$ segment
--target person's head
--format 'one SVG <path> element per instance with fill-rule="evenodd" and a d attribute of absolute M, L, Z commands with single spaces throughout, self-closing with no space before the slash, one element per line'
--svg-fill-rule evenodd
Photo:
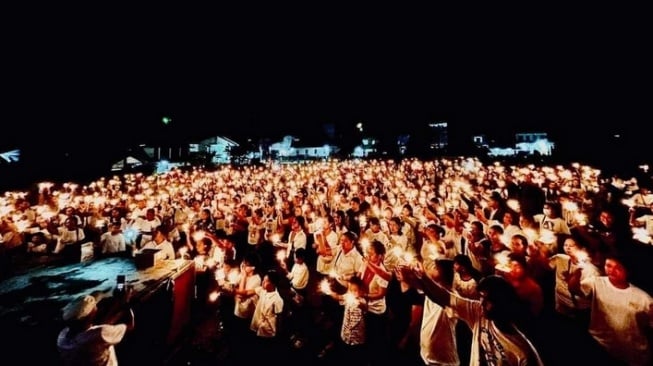
<path fill-rule="evenodd" d="M 66 219 L 64 223 L 65 227 L 69 230 L 76 230 L 78 227 L 76 218 L 72 216 L 71 216 L 67 218 Z"/>
<path fill-rule="evenodd" d="M 354 276 L 349 280 L 347 288 L 348 288 L 348 292 L 352 293 L 354 296 L 359 297 L 363 297 L 365 294 L 365 286 L 363 280 L 359 277 Z"/>
<path fill-rule="evenodd" d="M 507 227 L 516 223 L 518 219 L 514 216 L 517 216 L 512 212 L 510 211 L 506 211 L 503 216 L 502 221 L 502 225 L 503 223 L 504 227 Z"/>
<path fill-rule="evenodd" d="M 470 231 L 471 235 L 475 238 L 482 238 L 484 235 L 483 228 L 483 224 L 479 221 L 472 221 L 470 224 Z"/>
<path fill-rule="evenodd" d="M 225 258 L 223 264 L 223 269 L 225 273 L 226 274 L 227 274 L 231 271 L 238 268 L 238 264 L 234 258 Z"/>
<path fill-rule="evenodd" d="M 409 204 L 404 204 L 402 207 L 401 214 L 402 216 L 407 217 L 412 217 L 413 215 L 413 209 L 411 205 Z"/>
<path fill-rule="evenodd" d="M 162 243 L 163 241 L 167 240 L 167 233 L 166 229 L 162 226 L 158 226 L 154 231 L 153 236 L 153 240 L 158 244 Z"/>
<path fill-rule="evenodd" d="M 576 252 L 579 248 L 579 246 L 577 242 L 574 238 L 570 237 L 569 237 L 564 240 L 563 245 L 563 249 L 564 253 L 570 256 L 574 256 Z"/>
<path fill-rule="evenodd" d="M 610 282 L 614 285 L 618 287 L 622 287 L 627 286 L 628 282 L 629 273 L 628 271 L 629 267 L 629 263 L 625 256 L 620 253 L 613 252 L 606 255 L 604 266 L 604 271 Z"/>
<path fill-rule="evenodd" d="M 514 279 L 522 279 L 527 276 L 528 266 L 525 256 L 518 254 L 514 253 L 510 253 L 508 256 L 510 272 L 510 277 Z"/>
<path fill-rule="evenodd" d="M 302 264 L 305 262 L 306 256 L 306 249 L 302 248 L 297 248 L 294 253 L 294 257 L 295 263 Z"/>
<path fill-rule="evenodd" d="M 391 234 L 401 234 L 402 223 L 400 218 L 395 216 L 392 216 L 388 222 L 389 229 Z"/>
<path fill-rule="evenodd" d="M 361 202 L 359 198 L 360 197 L 353 197 L 350 201 L 351 209 L 355 212 L 359 211 Z"/>
<path fill-rule="evenodd" d="M 111 233 L 111 234 L 116 235 L 121 232 L 121 224 L 118 222 L 114 222 L 109 225 L 109 229 Z"/>
<path fill-rule="evenodd" d="M 211 216 L 211 214 L 210 209 L 206 208 L 205 208 L 200 211 L 200 219 L 203 220 L 209 220 Z"/>
<path fill-rule="evenodd" d="M 511 284 L 503 277 L 495 275 L 491 275 L 482 279 L 479 283 L 477 287 L 481 300 L 483 315 L 487 318 L 491 320 L 503 323 L 512 322 L 516 317 L 519 301 L 515 290 Z"/>
<path fill-rule="evenodd" d="M 36 232 L 31 236 L 30 240 L 33 244 L 38 245 L 42 244 L 46 242 L 45 234 L 42 232 Z"/>
<path fill-rule="evenodd" d="M 72 323 L 84 323 L 92 321 L 97 313 L 97 301 L 95 297 L 90 295 L 86 295 L 77 298 L 63 308 L 62 317 L 65 322 Z"/>
<path fill-rule="evenodd" d="M 434 240 L 438 240 L 443 236 L 444 236 L 445 232 L 444 228 L 436 224 L 430 224 L 426 226 L 424 233 L 428 238 Z"/>
<path fill-rule="evenodd" d="M 466 255 L 462 254 L 457 254 L 453 259 L 453 269 L 456 273 L 463 274 L 469 274 L 473 272 L 473 266 L 470 257 Z"/>
<path fill-rule="evenodd" d="M 377 240 L 373 240 L 367 249 L 367 253 L 366 254 L 369 261 L 377 265 L 383 262 L 383 259 L 386 252 L 386 249 L 384 244 Z"/>
<path fill-rule="evenodd" d="M 528 240 L 524 235 L 520 234 L 516 234 L 511 237 L 510 246 L 512 254 L 513 253 L 519 254 L 524 256 L 527 255 L 528 245 Z"/>
<path fill-rule="evenodd" d="M 274 270 L 269 270 L 265 275 L 262 282 L 262 287 L 268 292 L 273 292 L 277 289 L 280 279 L 279 273 Z"/>
<path fill-rule="evenodd" d="M 496 224 L 495 225 L 491 225 L 488 230 L 488 238 L 493 242 L 499 242 L 503 239 L 500 237 L 504 234 L 504 230 L 500 225 Z"/>
<path fill-rule="evenodd" d="M 146 219 L 149 221 L 151 221 L 155 219 L 155 210 L 154 208 L 150 208 L 146 210 Z"/>
<path fill-rule="evenodd" d="M 246 274 L 251 275 L 255 273 L 256 267 L 258 263 L 258 256 L 254 253 L 248 253 L 243 260 L 243 268 Z"/>
<path fill-rule="evenodd" d="M 343 233 L 340 238 L 340 243 L 344 252 L 347 253 L 352 249 L 353 249 L 355 244 L 357 240 L 357 238 L 355 234 L 349 231 L 344 233 Z"/>
<path fill-rule="evenodd" d="M 368 220 L 369 228 L 370 228 L 372 232 L 377 233 L 381 231 L 381 226 L 380 221 L 378 217 L 370 217 Z"/>
<path fill-rule="evenodd" d="M 305 225 L 305 220 L 304 216 L 300 216 L 295 216 L 293 220 L 292 221 L 292 226 L 293 231 L 299 231 L 303 229 Z"/>

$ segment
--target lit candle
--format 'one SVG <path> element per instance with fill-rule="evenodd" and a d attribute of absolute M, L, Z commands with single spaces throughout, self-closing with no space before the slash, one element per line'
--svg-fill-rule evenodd
<path fill-rule="evenodd" d="M 287 255 L 287 252 L 283 249 L 279 249 L 276 254 L 276 258 L 279 262 L 283 262 L 285 259 Z"/>
<path fill-rule="evenodd" d="M 219 297 L 220 292 L 214 291 L 210 293 L 208 298 L 210 302 L 216 302 Z"/>
<path fill-rule="evenodd" d="M 346 305 L 355 305 L 358 303 L 358 299 L 356 297 L 353 293 L 348 292 L 343 295 L 343 298 Z"/>
<path fill-rule="evenodd" d="M 329 295 L 332 293 L 329 281 L 327 279 L 323 279 L 320 283 L 320 291 L 324 294 Z"/>

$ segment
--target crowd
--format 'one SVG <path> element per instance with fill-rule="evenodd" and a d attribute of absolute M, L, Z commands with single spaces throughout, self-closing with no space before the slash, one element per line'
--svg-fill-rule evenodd
<path fill-rule="evenodd" d="M 99 180 L 88 185 L 41 183 L 35 192 L 8 192 L 0 199 L 2 276 L 10 276 L 27 263 L 40 263 L 45 260 L 69 262 L 115 255 L 132 256 L 147 249 L 158 249 L 157 260 L 184 258 L 195 260 L 199 301 L 205 309 L 216 307 L 234 353 L 231 364 L 248 364 L 252 357 L 271 360 L 287 348 L 312 352 L 316 358 L 351 365 L 382 364 L 390 359 L 433 365 L 524 365 L 588 363 L 598 365 L 650 365 L 653 318 L 649 266 L 653 217 L 653 198 L 649 180 L 602 176 L 599 170 L 577 164 L 553 167 L 485 165 L 472 157 L 423 161 L 412 159 L 397 161 L 372 160 L 331 161 L 250 167 L 224 167 L 214 171 L 197 169 L 147 176 L 136 174 Z"/>

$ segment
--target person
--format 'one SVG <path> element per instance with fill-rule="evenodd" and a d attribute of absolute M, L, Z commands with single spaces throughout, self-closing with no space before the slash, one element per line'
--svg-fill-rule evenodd
<path fill-rule="evenodd" d="M 100 324 L 94 325 L 98 311 L 96 298 L 90 294 L 76 299 L 65 307 L 62 315 L 66 326 L 59 334 L 57 340 L 57 347 L 64 365 L 77 365 L 118 366 L 118 361 L 114 346 L 122 341 L 126 333 L 134 328 L 135 324 L 133 312 L 130 308 L 127 312 L 127 318 L 124 323 L 116 324 Z"/>
<path fill-rule="evenodd" d="M 579 283 L 569 283 L 570 290 L 574 293 L 591 299 L 589 332 L 597 344 L 607 352 L 606 359 L 612 358 L 616 361 L 630 365 L 650 365 L 652 360 L 649 339 L 653 325 L 653 298 L 643 290 L 629 282 L 630 261 L 621 253 L 616 252 L 607 254 L 604 266 L 605 276 L 591 276 L 584 279 Z"/>
<path fill-rule="evenodd" d="M 280 322 L 284 309 L 284 301 L 278 291 L 278 287 L 280 280 L 280 274 L 274 270 L 269 270 L 265 275 L 260 286 L 254 290 L 258 298 L 251 320 L 250 326 L 250 330 L 255 333 L 257 342 L 255 349 L 259 356 L 266 360 L 274 359 L 282 355 L 278 352 L 283 348 L 279 344 Z"/>
<path fill-rule="evenodd" d="M 477 366 L 483 364 L 490 366 L 499 365 L 543 365 L 541 358 L 529 339 L 518 329 L 515 323 L 518 319 L 518 312 L 516 308 L 518 302 L 515 290 L 506 279 L 496 275 L 487 276 L 480 281 L 477 288 L 480 296 L 479 300 L 470 299 L 461 297 L 451 292 L 442 285 L 424 274 L 423 267 L 418 263 L 411 266 L 401 266 L 398 270 L 400 276 L 412 286 L 420 288 L 428 298 L 442 307 L 449 306 L 455 311 L 458 317 L 469 325 L 473 334 L 470 358 L 470 366 Z"/>

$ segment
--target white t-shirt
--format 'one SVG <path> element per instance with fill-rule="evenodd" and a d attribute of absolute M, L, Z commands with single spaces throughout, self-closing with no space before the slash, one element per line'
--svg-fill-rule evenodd
<path fill-rule="evenodd" d="M 257 336 L 267 338 L 276 336 L 277 332 L 277 316 L 282 313 L 284 304 L 284 302 L 277 290 L 269 292 L 261 287 L 256 287 L 256 292 L 258 299 L 252 318 L 250 329 L 255 332 Z"/>
<path fill-rule="evenodd" d="M 556 254 L 549 258 L 549 267 L 555 270 L 555 300 L 556 310 L 560 312 L 564 310 L 565 307 L 571 309 L 589 309 L 590 305 L 590 300 L 581 296 L 572 297 L 565 276 L 569 275 L 581 267 L 581 281 L 587 281 L 589 278 L 601 275 L 596 266 L 590 263 L 576 264 L 571 263 L 570 257 L 566 254 Z"/>
<path fill-rule="evenodd" d="M 246 319 L 252 317 L 259 297 L 255 294 L 253 296 L 245 297 L 247 298 L 236 297 L 234 315 L 240 318 Z M 257 274 L 255 274 L 246 278 L 245 287 L 246 290 L 255 290 L 256 288 L 261 286 L 261 277 Z"/>
<path fill-rule="evenodd" d="M 100 241 L 102 246 L 102 253 L 115 253 L 124 252 L 126 249 L 126 241 L 122 233 L 112 234 L 111 232 L 107 232 L 102 234 Z"/>
<path fill-rule="evenodd" d="M 104 366 L 117 366 L 118 364 L 114 346 L 122 340 L 126 332 L 127 328 L 125 324 L 111 325 L 106 324 L 89 327 L 89 329 L 73 336 L 69 335 L 70 328 L 65 328 L 59 333 L 57 341 L 57 346 L 64 365 L 81 365 Z"/>
<path fill-rule="evenodd" d="M 426 365 L 456 366 L 460 365 L 457 348 L 455 332 L 456 319 L 449 317 L 443 308 L 426 297 L 424 301 L 422 321 L 420 336 L 420 354 L 423 360 Z"/>
<path fill-rule="evenodd" d="M 509 334 L 502 331 L 490 320 L 483 315 L 482 306 L 480 300 L 469 300 L 452 293 L 450 306 L 461 320 L 465 321 L 472 330 L 473 334 L 470 358 L 470 366 L 481 366 L 481 357 L 485 358 L 485 366 L 514 365 L 527 366 L 534 365 L 543 366 L 543 364 L 537 352 L 529 340 L 514 326 L 514 333 Z"/>
<path fill-rule="evenodd" d="M 298 264 L 300 263 L 294 263 L 292 269 L 288 275 L 288 279 L 291 280 L 291 284 L 293 288 L 299 290 L 303 289 L 307 286 L 309 279 L 309 271 L 306 263 Z"/>
<path fill-rule="evenodd" d="M 653 298 L 643 290 L 631 284 L 628 288 L 620 289 L 612 285 L 606 275 L 592 278 L 581 282 L 581 290 L 587 295 L 592 295 L 591 314 L 589 332 L 597 342 L 603 346 L 608 352 L 616 358 L 624 361 L 631 365 L 650 365 L 651 358 L 648 340 L 644 329 L 653 327 L 653 319 L 647 316 L 650 307 L 653 303 Z M 646 323 L 641 323 L 645 318 Z"/>

